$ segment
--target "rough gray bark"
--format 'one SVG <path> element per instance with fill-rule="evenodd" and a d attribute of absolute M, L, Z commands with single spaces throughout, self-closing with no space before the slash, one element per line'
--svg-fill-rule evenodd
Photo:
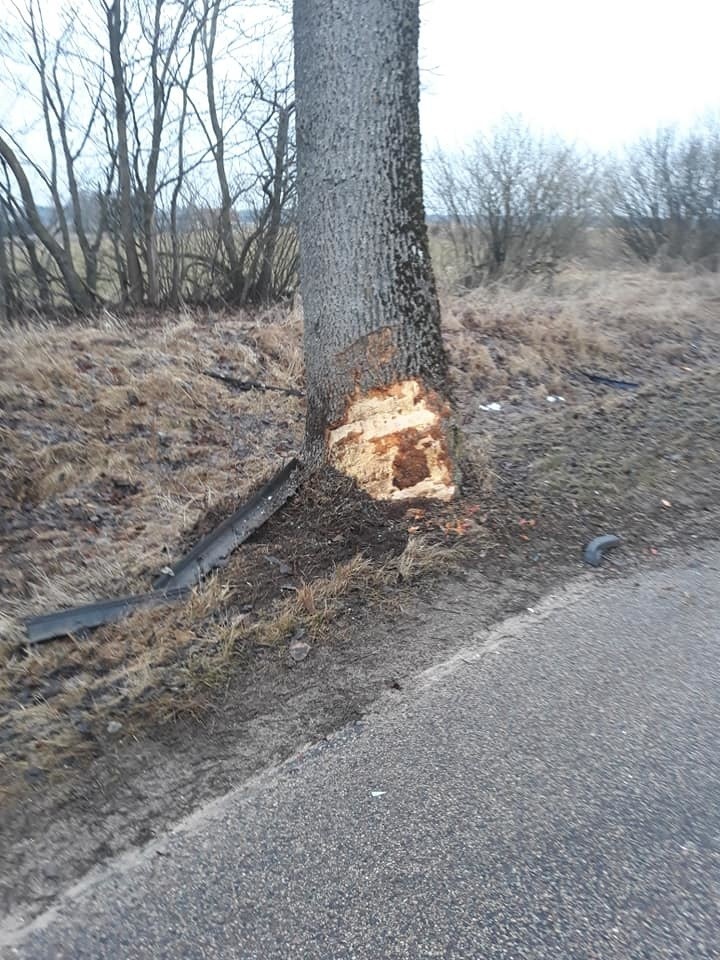
<path fill-rule="evenodd" d="M 413 407 L 429 405 L 439 414 L 434 429 L 445 436 L 448 412 L 441 403 L 445 390 L 446 361 L 441 339 L 438 301 L 430 263 L 422 193 L 419 111 L 418 41 L 419 23 L 418 0 L 295 0 L 294 17 L 301 287 L 303 297 L 308 408 L 306 454 L 312 461 L 328 455 L 338 436 L 345 443 L 369 432 L 353 410 L 355 402 L 375 396 L 383 409 L 364 409 L 367 416 L 395 417 L 398 411 L 381 402 L 391 388 Z M 414 468 L 404 477 L 390 478 L 391 489 L 425 496 L 419 487 L 423 471 L 418 445 L 422 440 L 417 429 L 408 441 Z M 368 484 L 341 458 L 329 458 L 368 488 Z M 438 437 L 439 455 L 449 463 L 446 438 Z M 378 452 L 390 441 L 375 437 Z M 368 458 L 373 445 L 367 446 L 358 456 Z M 388 488 L 373 495 L 393 496 Z"/>

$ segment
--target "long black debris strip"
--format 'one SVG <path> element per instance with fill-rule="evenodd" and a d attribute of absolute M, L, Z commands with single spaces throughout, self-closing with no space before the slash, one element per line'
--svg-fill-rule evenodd
<path fill-rule="evenodd" d="M 272 391 L 281 393 L 285 395 L 301 398 L 304 397 L 303 391 L 295 388 L 289 388 L 271 384 L 267 384 L 261 381 L 243 380 L 218 371 L 207 370 L 203 373 L 209 377 L 219 381 L 235 389 L 245 392 L 256 390 L 264 392 Z"/>
<path fill-rule="evenodd" d="M 213 569 L 222 565 L 232 552 L 263 524 L 293 495 L 297 488 L 300 466 L 299 460 L 293 459 L 264 486 L 243 506 L 202 539 L 178 562 L 153 583 L 154 590 L 163 590 L 170 587 L 177 589 L 192 586 Z"/>
<path fill-rule="evenodd" d="M 97 602 L 31 618 L 25 621 L 28 645 L 35 645 L 61 636 L 82 635 L 88 630 L 101 625 L 119 621 L 137 609 L 171 603 L 189 595 L 189 589 L 158 591 Z"/>
<path fill-rule="evenodd" d="M 640 387 L 639 382 L 627 381 L 613 378 L 603 375 L 580 370 L 579 373 L 593 382 L 613 387 L 617 389 L 626 390 L 632 390 Z"/>
<path fill-rule="evenodd" d="M 176 602 L 188 596 L 191 588 L 212 570 L 223 565 L 233 551 L 258 529 L 296 492 L 300 479 L 301 465 L 297 459 L 293 459 L 272 477 L 251 499 L 200 541 L 191 551 L 155 581 L 153 590 L 149 593 L 109 599 L 27 619 L 25 623 L 28 647 L 59 637 L 81 634 L 93 628 L 118 621 L 137 609 Z"/>

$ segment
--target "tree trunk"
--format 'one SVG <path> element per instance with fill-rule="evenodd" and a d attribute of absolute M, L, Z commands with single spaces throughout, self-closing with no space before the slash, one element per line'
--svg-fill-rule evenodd
<path fill-rule="evenodd" d="M 143 301 L 143 278 L 135 240 L 134 204 L 127 133 L 127 105 L 125 83 L 125 72 L 122 60 L 122 40 L 125 28 L 121 0 L 114 0 L 106 8 L 108 39 L 112 70 L 112 78 L 117 139 L 117 156 L 119 187 L 118 203 L 120 227 L 126 262 L 127 294 L 131 306 L 140 306 Z"/>
<path fill-rule="evenodd" d="M 272 180 L 267 188 L 268 198 L 268 224 L 263 236 L 259 239 L 260 253 L 260 268 L 255 287 L 256 302 L 268 304 L 273 300 L 275 255 L 282 224 L 284 192 L 287 173 L 287 159 L 290 118 L 295 105 L 278 107 L 278 126 L 274 148 Z"/>
<path fill-rule="evenodd" d="M 220 0 L 210 0 L 210 8 L 206 0 L 205 13 L 206 20 L 204 25 L 202 39 L 205 58 L 206 87 L 208 111 L 213 136 L 211 147 L 216 169 L 221 199 L 218 224 L 220 237 L 227 260 L 231 296 L 235 297 L 242 288 L 241 270 L 232 222 L 233 199 L 228 180 L 225 156 L 225 134 L 217 107 L 214 66 L 215 48 L 221 4 Z"/>
<path fill-rule="evenodd" d="M 6 250 L 6 243 L 11 243 L 9 219 L 2 202 L 0 200 L 0 325 L 7 324 L 13 316 L 13 300 L 12 277 L 9 266 Z"/>
<path fill-rule="evenodd" d="M 79 312 L 90 312 L 95 304 L 94 298 L 74 269 L 70 252 L 59 243 L 44 225 L 37 209 L 29 182 L 17 157 L 8 143 L 0 136 L 0 156 L 12 173 L 18 186 L 23 204 L 23 210 L 29 226 L 54 260 L 63 279 L 72 306 Z"/>
<path fill-rule="evenodd" d="M 446 397 L 446 360 L 441 338 L 439 305 L 430 262 L 422 192 L 419 110 L 418 40 L 419 17 L 417 0 L 294 0 L 300 256 L 308 407 L 305 456 L 312 462 L 328 461 L 377 499 L 451 498 L 455 491 L 450 444 L 450 409 Z"/>

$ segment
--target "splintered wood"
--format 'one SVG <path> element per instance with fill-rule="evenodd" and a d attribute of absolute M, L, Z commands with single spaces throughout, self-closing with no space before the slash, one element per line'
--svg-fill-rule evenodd
<path fill-rule="evenodd" d="M 396 500 L 420 498 L 450 500 L 456 492 L 446 434 L 449 407 L 434 391 L 426 389 L 418 380 L 409 379 L 351 398 L 342 421 L 331 425 L 327 435 L 327 447 L 330 463 L 338 470 L 356 480 L 359 486 L 375 499 Z"/>

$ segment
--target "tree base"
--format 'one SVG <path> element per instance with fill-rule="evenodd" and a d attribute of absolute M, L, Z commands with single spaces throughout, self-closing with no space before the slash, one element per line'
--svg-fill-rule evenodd
<path fill-rule="evenodd" d="M 326 437 L 326 450 L 329 463 L 339 471 L 351 477 L 373 498 L 385 500 L 425 499 L 450 500 L 456 492 L 447 434 L 450 409 L 437 393 L 427 389 L 418 379 L 409 379 L 351 398 L 342 420 L 329 428 Z"/>

